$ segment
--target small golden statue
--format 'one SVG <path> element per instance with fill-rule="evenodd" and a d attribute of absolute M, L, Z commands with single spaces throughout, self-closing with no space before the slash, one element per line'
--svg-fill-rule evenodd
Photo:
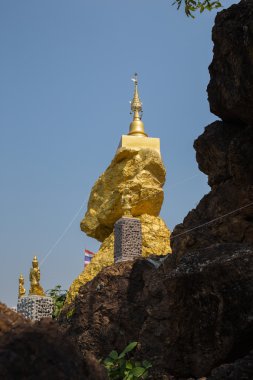
<path fill-rule="evenodd" d="M 131 200 L 132 198 L 130 190 L 127 186 L 123 191 L 122 196 L 121 202 L 123 211 L 123 217 L 127 217 L 131 218 L 132 217 L 131 210 L 132 206 L 131 205 Z"/>
<path fill-rule="evenodd" d="M 24 287 L 24 278 L 22 274 L 20 274 L 19 281 L 19 291 L 18 298 L 20 298 L 24 296 L 25 296 L 26 291 Z"/>
<path fill-rule="evenodd" d="M 40 271 L 37 258 L 35 255 L 32 262 L 32 267 L 30 270 L 30 286 L 29 295 L 34 295 L 45 296 L 44 290 L 43 289 L 39 282 L 40 280 Z"/>

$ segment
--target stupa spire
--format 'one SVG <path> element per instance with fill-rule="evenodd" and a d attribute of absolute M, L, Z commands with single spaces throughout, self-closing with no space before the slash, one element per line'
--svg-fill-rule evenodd
<path fill-rule="evenodd" d="M 132 79 L 134 83 L 135 88 L 134 89 L 134 94 L 133 98 L 131 102 L 131 110 L 133 114 L 133 121 L 131 122 L 128 135 L 135 136 L 143 137 L 147 137 L 147 135 L 145 132 L 144 128 L 144 124 L 141 119 L 140 112 L 142 115 L 142 105 L 138 92 L 138 77 L 137 73 L 135 73 L 133 78 Z"/>

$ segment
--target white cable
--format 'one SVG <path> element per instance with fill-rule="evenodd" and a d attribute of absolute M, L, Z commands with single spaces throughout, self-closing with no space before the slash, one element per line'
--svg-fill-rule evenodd
<path fill-rule="evenodd" d="M 177 182 L 173 183 L 175 184 L 169 185 L 168 186 L 169 191 L 170 189 L 175 187 L 183 183 L 188 182 L 188 181 L 197 177 L 201 175 L 201 173 L 197 173 L 199 174 L 196 174 L 181 181 Z"/>
<path fill-rule="evenodd" d="M 80 207 L 68 225 L 63 232 L 49 250 L 42 260 L 40 264 L 41 267 L 46 260 L 51 254 L 54 249 L 60 242 L 64 237 L 69 230 L 87 201 L 88 200 L 85 200 Z M 178 185 L 188 181 L 200 175 L 200 173 L 199 173 L 187 178 L 179 182 L 177 182 L 168 187 L 170 188 L 175 187 Z"/>
<path fill-rule="evenodd" d="M 60 242 L 69 230 L 79 214 L 82 209 L 85 205 L 87 201 L 87 199 L 84 200 L 86 201 L 83 201 L 77 212 L 76 212 L 74 216 L 63 232 L 55 242 L 44 257 L 40 263 L 40 266 L 44 265 L 43 264 L 50 255 L 54 249 Z"/>
<path fill-rule="evenodd" d="M 252 205 L 253 205 L 253 202 L 251 202 L 251 203 L 234 210 L 230 212 L 219 217 L 215 218 L 210 221 L 204 223 L 198 226 L 192 228 L 188 230 L 178 234 L 170 238 L 172 239 L 169 240 L 172 240 L 179 236 L 183 235 L 197 229 L 209 224 L 210 224 L 216 221 L 234 213 Z"/>

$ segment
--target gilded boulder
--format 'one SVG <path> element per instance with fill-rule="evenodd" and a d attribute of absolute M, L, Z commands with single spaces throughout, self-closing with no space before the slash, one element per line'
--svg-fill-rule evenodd
<path fill-rule="evenodd" d="M 145 214 L 153 216 L 158 216 L 163 202 L 163 188 L 166 172 L 160 155 L 157 151 L 150 149 L 142 149 L 120 148 L 109 166 L 96 182 L 92 189 L 89 200 L 86 214 L 81 223 L 81 228 L 87 235 L 95 238 L 100 241 L 104 241 L 113 231 L 114 223 L 123 215 L 122 202 L 122 194 L 127 187 L 131 195 L 131 214 L 135 217 Z"/>

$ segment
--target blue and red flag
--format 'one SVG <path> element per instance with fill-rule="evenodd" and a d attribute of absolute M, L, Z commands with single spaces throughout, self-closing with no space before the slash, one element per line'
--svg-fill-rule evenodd
<path fill-rule="evenodd" d="M 89 264 L 91 261 L 91 260 L 95 254 L 95 253 L 90 251 L 86 249 L 84 251 L 85 254 L 84 261 L 85 266 Z"/>

